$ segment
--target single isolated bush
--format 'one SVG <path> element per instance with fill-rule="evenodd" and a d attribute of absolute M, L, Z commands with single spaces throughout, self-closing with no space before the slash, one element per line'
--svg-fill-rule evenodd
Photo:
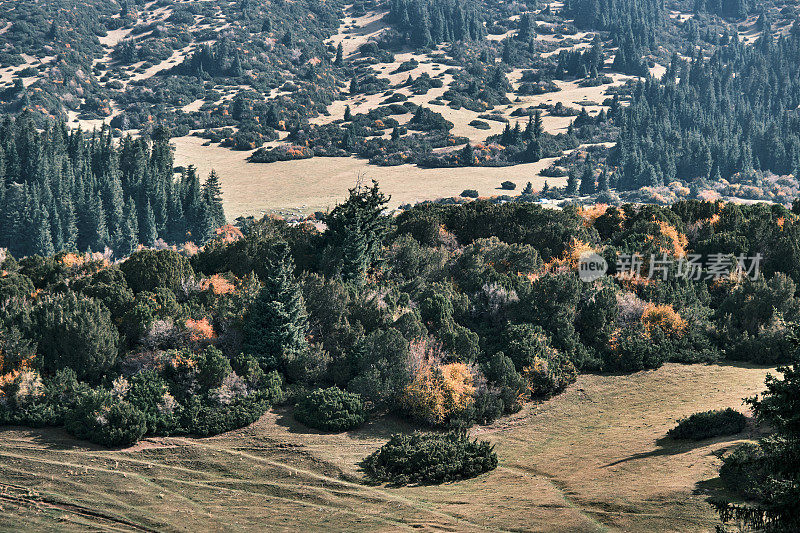
<path fill-rule="evenodd" d="M 470 440 L 465 431 L 444 433 L 430 433 L 396 434 L 383 446 L 360 462 L 361 466 L 368 477 L 373 481 L 388 482 L 400 485 L 411 483 L 428 484 L 435 484 L 462 479 L 472 478 L 497 467 L 497 456 L 492 445 L 487 441 Z"/>
<path fill-rule="evenodd" d="M 694 414 L 679 421 L 677 426 L 667 433 L 671 438 L 678 439 L 700 440 L 715 437 L 740 433 L 746 426 L 746 417 L 741 413 L 731 408 L 721 410 L 713 410 Z"/>
<path fill-rule="evenodd" d="M 294 415 L 295 419 L 310 427 L 327 431 L 339 432 L 353 429 L 363 424 L 366 419 L 365 409 L 361 397 L 357 394 L 347 392 L 335 387 L 325 389 L 317 389 L 304 396 L 297 404 Z"/>

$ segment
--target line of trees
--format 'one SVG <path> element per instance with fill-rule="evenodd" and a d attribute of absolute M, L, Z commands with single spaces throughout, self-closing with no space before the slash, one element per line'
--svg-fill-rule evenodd
<path fill-rule="evenodd" d="M 15 256 L 38 255 L 47 256 L 59 251 L 112 251 L 116 257 L 126 257 L 140 244 L 153 247 L 158 238 L 173 245 L 190 241 L 205 243 L 225 221 L 218 175 L 213 172 L 203 185 L 192 167 L 175 176 L 168 129 L 158 127 L 149 138 L 126 137 L 118 142 L 107 129 L 87 135 L 79 130 L 70 131 L 64 123 L 51 123 L 42 131 L 37 130 L 33 121 L 25 115 L 17 120 L 7 118 L 0 126 L 0 247 L 6 248 Z"/>
<path fill-rule="evenodd" d="M 775 39 L 766 31 L 755 45 L 746 45 L 733 36 L 723 36 L 721 45 L 707 60 L 700 52 L 688 61 L 675 56 L 661 82 L 650 79 L 634 88 L 632 105 L 624 110 L 618 122 L 621 129 L 619 142 L 612 160 L 622 167 L 618 187 L 627 190 L 667 183 L 679 178 L 688 181 L 707 179 L 735 180 L 738 173 L 762 170 L 782 175 L 793 173 L 800 169 L 800 119 L 796 111 L 800 102 L 800 71 L 790 66 L 800 63 L 800 26 L 796 22 L 788 35 Z"/>
<path fill-rule="evenodd" d="M 483 39 L 486 34 L 482 16 L 477 5 L 474 1 L 461 2 L 452 0 L 441 1 L 421 0 L 391 0 L 388 21 L 395 26 L 410 44 L 423 48 L 445 42 L 474 41 Z"/>

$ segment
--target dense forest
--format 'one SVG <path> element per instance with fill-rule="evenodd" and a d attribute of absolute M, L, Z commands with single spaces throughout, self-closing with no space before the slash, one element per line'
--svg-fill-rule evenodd
<path fill-rule="evenodd" d="M 4 251 L 0 281 L 1 422 L 39 426 L 61 425 L 77 436 L 108 445 L 130 444 L 146 435 L 215 434 L 251 423 L 271 405 L 298 401 L 297 418 L 310 426 L 339 431 L 360 425 L 368 417 L 387 412 L 408 415 L 423 426 L 465 428 L 519 410 L 522 403 L 558 394 L 583 371 L 628 372 L 657 367 L 668 361 L 689 363 L 730 360 L 764 364 L 789 363 L 797 352 L 800 272 L 796 249 L 800 217 L 783 207 L 684 201 L 669 207 L 643 206 L 549 209 L 529 204 L 493 204 L 477 201 L 464 206 L 419 206 L 393 218 L 382 213 L 386 199 L 375 185 L 353 189 L 348 200 L 326 215 L 326 231 L 269 218 L 222 227 L 203 249 L 137 251 L 121 263 L 69 253 L 16 259 Z M 610 274 L 590 283 L 578 276 L 580 257 L 589 251 L 607 258 Z M 729 258 L 689 276 L 678 275 L 679 260 L 696 255 Z M 639 275 L 624 272 L 620 257 L 641 253 L 645 263 Z M 764 256 L 757 270 L 739 271 L 735 256 Z M 672 267 L 653 277 L 656 259 Z"/>
<path fill-rule="evenodd" d="M 0 127 L 0 246 L 18 257 L 33 255 L 48 256 L 59 250 L 109 252 L 116 258 L 129 256 L 140 244 L 153 246 L 159 241 L 169 244 L 181 244 L 188 241 L 203 245 L 225 223 L 219 180 L 214 173 L 202 184 L 193 168 L 185 169 L 176 177 L 168 130 L 157 128 L 149 138 L 125 137 L 118 144 L 106 128 L 87 137 L 80 130 L 69 131 L 63 123 L 52 123 L 42 131 L 38 131 L 33 120 L 24 116 L 17 121 L 6 119 Z"/>

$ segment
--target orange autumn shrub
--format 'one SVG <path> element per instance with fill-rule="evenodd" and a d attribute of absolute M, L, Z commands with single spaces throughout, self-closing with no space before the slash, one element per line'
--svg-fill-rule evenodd
<path fill-rule="evenodd" d="M 440 365 L 425 365 L 416 372 L 411 382 L 406 388 L 401 398 L 401 405 L 414 417 L 434 425 L 441 425 L 447 422 L 451 416 L 463 411 L 471 406 L 474 400 L 475 392 L 475 377 L 471 368 L 463 363 L 451 363 Z"/>
<path fill-rule="evenodd" d="M 235 292 L 236 289 L 235 284 L 229 281 L 219 274 L 216 274 L 208 278 L 201 280 L 200 285 L 201 290 L 206 291 L 210 290 L 212 292 L 217 295 L 228 294 Z"/>
<path fill-rule="evenodd" d="M 587 227 L 591 227 L 600 216 L 604 215 L 610 205 L 601 203 L 588 206 L 580 207 L 579 214 L 584 220 L 584 225 Z"/>
<path fill-rule="evenodd" d="M 207 318 L 199 320 L 188 319 L 186 322 L 186 327 L 189 333 L 190 340 L 194 342 L 205 342 L 214 339 L 216 336 L 212 325 Z"/>
<path fill-rule="evenodd" d="M 662 249 L 663 252 L 670 254 L 675 257 L 684 257 L 686 254 L 686 248 L 688 245 L 688 238 L 671 225 L 664 222 L 659 222 L 658 224 L 662 235 L 667 239 L 666 245 Z"/>
<path fill-rule="evenodd" d="M 60 262 L 65 268 L 70 268 L 78 266 L 82 266 L 86 261 L 85 257 L 81 255 L 74 253 L 64 253 L 60 258 Z"/>
<path fill-rule="evenodd" d="M 687 325 L 686 321 L 668 304 L 659 305 L 653 304 L 647 304 L 640 320 L 644 326 L 649 336 L 657 329 L 669 337 L 678 337 L 682 336 L 686 329 Z"/>
<path fill-rule="evenodd" d="M 233 225 L 227 224 L 216 229 L 215 231 L 216 235 L 215 239 L 220 242 L 226 244 L 230 243 L 235 242 L 243 238 L 243 234 L 239 228 Z"/>
<path fill-rule="evenodd" d="M 599 251 L 590 245 L 578 239 L 573 239 L 567 247 L 564 253 L 561 257 L 552 260 L 545 265 L 545 270 L 551 272 L 556 272 L 568 270 L 578 270 L 580 261 L 582 255 L 588 253 L 599 253 Z"/>

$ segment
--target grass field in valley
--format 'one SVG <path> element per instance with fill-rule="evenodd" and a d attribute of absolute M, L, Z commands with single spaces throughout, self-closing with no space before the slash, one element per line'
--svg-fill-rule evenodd
<path fill-rule="evenodd" d="M 518 184 L 518 190 L 511 194 L 518 194 L 528 180 L 539 190 L 546 180 L 550 185 L 563 186 L 567 178 L 544 178 L 536 174 L 552 163 L 554 159 L 544 159 L 539 162 L 498 168 L 479 167 L 424 169 L 411 165 L 380 167 L 371 165 L 365 160 L 352 157 L 315 157 L 310 159 L 262 164 L 246 162 L 247 152 L 237 152 L 217 146 L 201 146 L 205 141 L 197 136 L 172 139 L 176 147 L 176 164 L 193 163 L 204 178 L 213 168 L 220 174 L 226 214 L 230 221 L 241 215 L 252 215 L 258 217 L 266 212 L 289 212 L 306 213 L 331 209 L 346 198 L 348 189 L 353 187 L 359 178 L 363 180 L 375 179 L 379 181 L 381 190 L 392 196 L 389 206 L 396 207 L 402 204 L 458 195 L 465 189 L 476 189 L 482 195 L 494 195 L 508 192 L 499 189 L 500 183 L 508 179 Z"/>
<path fill-rule="evenodd" d="M 338 435 L 313 432 L 293 421 L 289 407 L 271 411 L 250 427 L 213 438 L 149 438 L 131 449 L 107 450 L 74 440 L 58 429 L 0 428 L 1 530 L 16 529 L 21 523 L 32 529 L 68 531 L 165 531 L 288 530 L 302 524 L 309 530 L 375 531 L 406 530 L 451 531 L 713 531 L 717 518 L 706 500 L 720 461 L 715 454 L 750 434 L 683 444 L 662 438 L 678 419 L 697 411 L 728 406 L 741 409 L 741 398 L 762 391 L 766 368 L 668 364 L 657 370 L 625 375 L 582 375 L 564 394 L 488 426 L 473 429 L 473 435 L 495 442 L 500 467 L 475 479 L 437 486 L 395 488 L 362 484 L 357 462 L 385 442 L 392 432 L 412 430 L 404 421 L 377 419 L 358 430 Z"/>

